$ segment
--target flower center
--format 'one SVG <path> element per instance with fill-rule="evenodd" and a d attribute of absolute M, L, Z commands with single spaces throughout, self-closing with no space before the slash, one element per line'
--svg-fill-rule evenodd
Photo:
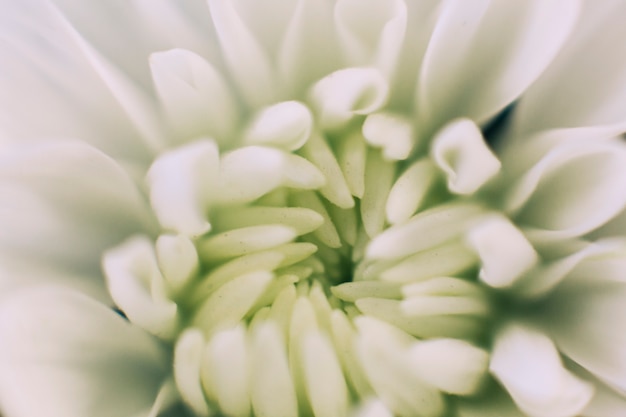
<path fill-rule="evenodd" d="M 487 366 L 487 353 L 477 346 L 485 332 L 492 305 L 477 277 L 482 248 L 509 223 L 480 204 L 480 189 L 499 170 L 499 162 L 486 147 L 478 129 L 469 121 L 457 120 L 441 131 L 428 150 L 417 141 L 411 123 L 400 115 L 377 111 L 383 105 L 384 86 L 372 72 L 343 70 L 319 82 L 313 90 L 312 103 L 325 102 L 317 111 L 298 101 L 281 102 L 259 111 L 229 147 L 201 138 L 158 156 L 147 175 L 151 204 L 163 231 L 156 239 L 136 236 L 104 255 L 104 267 L 113 300 L 129 320 L 174 346 L 174 379 L 183 400 L 200 416 L 216 409 L 227 415 L 347 416 L 351 405 L 377 393 L 399 415 L 439 416 L 446 410 L 446 395 L 466 395 L 478 390 Z M 441 348 L 468 362 L 450 364 L 441 363 Z M 493 273 L 482 259 L 481 280 L 490 280 Z M 348 92 L 337 93 L 337 83 L 349 85 Z"/>

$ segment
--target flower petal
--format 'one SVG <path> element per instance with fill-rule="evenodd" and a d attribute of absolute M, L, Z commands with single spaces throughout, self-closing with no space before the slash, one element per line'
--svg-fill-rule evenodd
<path fill-rule="evenodd" d="M 150 201 L 162 227 L 180 233 L 191 236 L 199 236 L 210 230 L 211 226 L 207 219 L 210 197 L 214 192 L 218 181 L 219 163 L 219 155 L 217 146 L 213 140 L 201 140 L 165 153 L 155 160 L 146 176 L 150 189 Z"/>
<path fill-rule="evenodd" d="M 439 168 L 448 176 L 448 187 L 453 193 L 465 195 L 472 194 L 498 173 L 501 165 L 497 158 L 488 147 L 479 129 L 471 120 L 461 119 L 449 123 L 438 133 L 433 142 L 431 151 L 433 159 Z"/>
<path fill-rule="evenodd" d="M 620 1 L 606 1 L 600 8 L 595 2 L 583 2 L 584 6 L 580 14 L 580 22 L 562 51 L 546 71 L 525 94 L 515 114 L 517 131 L 522 134 L 544 130 L 549 128 L 611 125 L 617 123 L 622 124 L 622 131 L 626 129 L 623 125 L 626 120 L 623 110 L 626 102 L 626 74 L 623 70 L 626 64 L 626 57 L 624 39 L 626 32 L 623 22 L 626 17 L 626 4 Z"/>
<path fill-rule="evenodd" d="M 210 10 L 213 23 L 222 48 L 223 55 L 230 68 L 230 72 L 242 95 L 249 104 L 254 107 L 267 104 L 275 99 L 276 95 L 274 72 L 270 65 L 270 60 L 243 21 L 235 7 L 234 2 L 226 2 L 219 0 L 208 0 Z"/>
<path fill-rule="evenodd" d="M 370 0 L 365 2 L 352 0 L 339 0 L 335 6 L 335 21 L 339 40 L 340 40 L 349 66 L 364 66 L 373 65 L 379 68 L 387 76 L 391 75 L 395 68 L 405 32 L 407 20 L 407 8 L 404 1 L 400 0 Z"/>
<path fill-rule="evenodd" d="M 237 106 L 228 85 L 217 70 L 200 56 L 190 51 L 182 49 L 175 49 L 167 51 L 155 53 L 150 56 L 150 66 L 153 80 L 163 109 L 169 122 L 172 127 L 177 140 L 183 141 L 205 135 L 214 135 L 218 141 L 224 142 L 232 132 L 238 119 Z"/>
<path fill-rule="evenodd" d="M 0 159 L 0 191 L 3 203 L 0 218 L 0 247 L 13 253 L 26 254 L 31 260 L 89 271 L 99 270 L 100 256 L 103 250 L 114 245 L 130 234 L 137 232 L 153 233 L 155 226 L 153 219 L 137 187 L 125 171 L 113 160 L 99 151 L 83 143 L 82 142 L 49 142 L 13 149 L 7 148 Z"/>
<path fill-rule="evenodd" d="M 539 258 L 538 254 L 522 233 L 505 216 L 494 216 L 484 220 L 469 231 L 467 239 L 470 245 L 477 253 L 481 260 L 480 280 L 495 288 L 505 288 L 511 285 L 538 262 Z"/>
<path fill-rule="evenodd" d="M 0 368 L 0 400 L 5 414 L 18 417 L 40 416 L 45 417 L 107 417 L 111 416 L 134 417 L 143 413 L 148 414 L 167 375 L 167 355 L 157 342 L 137 328 L 132 326 L 108 308 L 78 293 L 58 288 L 43 287 L 24 291 L 9 298 L 2 304 L 0 316 Z"/>
<path fill-rule="evenodd" d="M 353 115 L 366 115 L 380 109 L 387 102 L 389 90 L 387 81 L 377 69 L 367 67 L 363 68 L 346 68 L 334 72 L 320 80 L 311 89 L 311 99 L 319 114 L 319 122 L 322 126 L 330 128 L 338 128 L 351 119 Z"/>
<path fill-rule="evenodd" d="M 2 140 L 11 143 L 65 137 L 79 138 L 113 155 L 143 162 L 151 153 L 149 146 L 140 137 L 118 102 L 82 54 L 70 35 L 62 29 L 62 24 L 48 4 L 38 0 L 15 3 L 3 2 L 0 24 L 2 75 L 0 79 L 0 129 L 4 135 Z"/>
<path fill-rule="evenodd" d="M 595 259 L 590 258 L 582 262 L 550 296 L 543 319 L 539 324 L 548 330 L 562 352 L 598 378 L 620 392 L 626 391 L 626 336 L 619 330 L 623 325 L 625 310 L 626 287 L 623 277 L 623 273 L 626 263 L 626 252 L 622 246 L 621 250 L 611 255 L 605 253 Z"/>
<path fill-rule="evenodd" d="M 505 387 L 521 410 L 532 417 L 575 417 L 586 407 L 593 395 L 593 386 L 577 377 L 563 367 L 559 354 L 554 344 L 548 337 L 529 327 L 517 324 L 512 324 L 499 331 L 491 357 L 490 370 Z"/>
<path fill-rule="evenodd" d="M 418 112 L 420 120 L 428 127 L 435 129 L 448 119 L 461 116 L 469 117 L 482 124 L 522 93 L 539 75 L 555 56 L 573 28 L 579 11 L 579 1 L 559 0 L 535 0 L 513 3 L 505 2 L 450 0 L 444 2 L 426 53 L 420 75 L 418 93 Z"/>
<path fill-rule="evenodd" d="M 529 235 L 530 239 L 550 239 L 579 236 L 589 232 L 611 219 L 626 206 L 626 195 L 623 191 L 626 187 L 626 147 L 618 140 L 593 142 L 578 140 L 557 145 L 551 150 L 520 179 L 511 189 L 507 203 L 508 211 L 519 212 L 516 216 L 519 223 L 539 229 L 536 233 Z"/>
<path fill-rule="evenodd" d="M 487 352 L 464 341 L 455 339 L 433 339 L 426 341 L 418 342 L 413 345 L 409 352 L 409 365 L 427 382 L 447 393 L 458 395 L 471 395 L 478 389 L 482 380 L 487 372 L 489 357 Z"/>
<path fill-rule="evenodd" d="M 255 117 L 244 138 L 244 142 L 249 145 L 271 145 L 290 151 L 296 150 L 303 146 L 309 138 L 313 125 L 313 117 L 309 109 L 302 103 L 295 101 L 286 101 L 262 109 Z"/>
<path fill-rule="evenodd" d="M 169 299 L 165 293 L 165 282 L 158 268 L 153 246 L 149 240 L 141 237 L 134 237 L 117 247 L 106 252 L 103 256 L 103 268 L 105 272 L 110 293 L 117 306 L 124 312 L 131 322 L 159 337 L 168 340 L 175 336 L 179 328 L 179 318 L 177 305 Z"/>

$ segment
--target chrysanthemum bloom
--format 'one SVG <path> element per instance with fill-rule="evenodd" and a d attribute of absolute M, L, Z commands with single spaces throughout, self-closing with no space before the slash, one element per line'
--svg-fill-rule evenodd
<path fill-rule="evenodd" d="M 0 2 L 0 222 L 0 406 L 5 417 L 145 417 L 150 416 L 367 417 L 613 417 L 626 415 L 626 240 L 626 147 L 619 135 L 626 131 L 626 5 L 623 1 L 531 0 L 207 0 L 7 0 Z"/>

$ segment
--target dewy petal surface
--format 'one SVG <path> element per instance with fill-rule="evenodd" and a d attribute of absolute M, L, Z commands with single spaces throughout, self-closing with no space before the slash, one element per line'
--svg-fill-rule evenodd
<path fill-rule="evenodd" d="M 150 336 L 128 323 L 105 306 L 73 291 L 47 287 L 21 292 L 2 305 L 0 316 L 1 357 L 0 398 L 4 412 L 10 416 L 27 417 L 35 415 L 45 417 L 83 417 L 87 415 L 97 417 L 134 417 L 150 411 L 167 374 L 165 367 L 166 352 Z M 38 309 L 24 307 L 38 305 Z"/>

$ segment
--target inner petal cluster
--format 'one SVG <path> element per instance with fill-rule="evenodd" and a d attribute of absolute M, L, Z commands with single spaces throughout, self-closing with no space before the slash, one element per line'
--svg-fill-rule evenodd
<path fill-rule="evenodd" d="M 468 120 L 455 121 L 441 131 L 430 147 L 418 142 L 411 123 L 402 115 L 383 110 L 387 85 L 374 72 L 356 69 L 335 72 L 315 85 L 308 102 L 286 101 L 266 107 L 249 117 L 248 126 L 225 145 L 213 139 L 200 138 L 163 153 L 153 163 L 146 178 L 153 210 L 163 229 L 159 237 L 135 236 L 107 253 L 103 262 L 112 298 L 128 319 L 172 345 L 174 377 L 183 400 L 200 416 L 218 411 L 230 416 L 346 416 L 353 405 L 378 395 L 396 415 L 440 416 L 445 410 L 448 395 L 470 395 L 480 389 L 489 362 L 484 344 L 493 307 L 488 292 L 477 279 L 481 244 L 472 244 L 469 232 L 492 221 L 494 214 L 476 193 L 499 171 L 500 163 L 487 147 L 478 128 Z"/>

